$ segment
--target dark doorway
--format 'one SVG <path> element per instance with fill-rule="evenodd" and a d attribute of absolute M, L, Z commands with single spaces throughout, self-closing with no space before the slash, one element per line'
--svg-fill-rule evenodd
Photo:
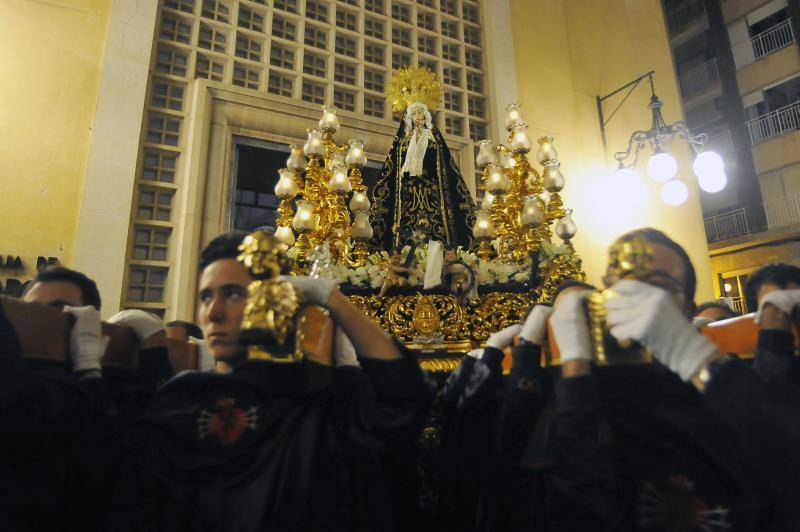
<path fill-rule="evenodd" d="M 279 177 L 278 170 L 285 167 L 290 152 L 287 145 L 253 139 L 235 138 L 233 163 L 235 188 L 232 200 L 232 221 L 233 229 L 248 231 L 265 226 L 276 227 L 277 211 L 280 199 L 273 192 Z M 382 169 L 383 161 L 370 160 L 362 170 L 363 180 L 370 193 Z"/>
<path fill-rule="evenodd" d="M 263 226 L 275 226 L 279 201 L 273 192 L 278 179 L 278 170 L 284 167 L 289 154 L 288 146 L 249 139 L 237 139 L 235 143 L 234 163 L 235 187 L 232 218 L 234 229 L 250 231 Z"/>

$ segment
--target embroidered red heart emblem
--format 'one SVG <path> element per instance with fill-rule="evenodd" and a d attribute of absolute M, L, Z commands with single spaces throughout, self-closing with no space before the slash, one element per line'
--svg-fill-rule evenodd
<path fill-rule="evenodd" d="M 234 400 L 230 399 L 221 399 L 216 405 L 210 417 L 208 424 L 208 432 L 216 437 L 225 445 L 230 445 L 236 442 L 246 427 L 245 419 L 246 415 L 244 410 L 235 406 Z"/>

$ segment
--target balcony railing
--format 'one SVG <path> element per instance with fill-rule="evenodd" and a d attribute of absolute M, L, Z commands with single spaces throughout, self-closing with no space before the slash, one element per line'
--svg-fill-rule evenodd
<path fill-rule="evenodd" d="M 751 38 L 755 57 L 756 60 L 792 44 L 795 40 L 791 25 L 791 21 L 788 19 L 756 35 Z"/>
<path fill-rule="evenodd" d="M 687 0 L 679 4 L 668 10 L 667 15 L 668 24 L 670 33 L 674 33 L 682 28 L 705 13 L 705 5 L 703 0 Z"/>
<path fill-rule="evenodd" d="M 707 237 L 707 241 L 710 243 L 728 239 L 749 234 L 750 230 L 746 208 L 741 208 L 735 210 L 711 217 L 704 220 L 705 229 Z"/>
<path fill-rule="evenodd" d="M 781 136 L 789 133 L 800 128 L 800 100 L 784 107 L 771 112 L 754 119 L 747 121 L 747 126 L 749 131 L 751 142 L 754 145 L 774 137 Z"/>
<path fill-rule="evenodd" d="M 726 212 L 704 219 L 707 241 L 711 243 L 750 234 L 753 223 L 752 219 L 753 213 L 748 212 L 748 208 L 744 207 Z M 763 213 L 755 213 L 756 218 L 766 215 L 767 229 L 774 229 L 794 225 L 800 225 L 800 195 L 794 195 L 763 203 Z"/>
<path fill-rule="evenodd" d="M 687 96 L 699 91 L 707 87 L 713 83 L 719 80 L 717 64 L 717 58 L 714 58 L 704 63 L 696 66 L 680 75 L 679 79 L 683 96 Z"/>
<path fill-rule="evenodd" d="M 800 195 L 796 195 L 764 203 L 768 226 L 771 229 L 788 226 L 795 224 L 800 224 Z"/>
<path fill-rule="evenodd" d="M 736 297 L 728 297 L 729 302 L 729 306 L 735 311 L 741 314 L 746 314 L 747 312 L 745 301 L 741 295 Z"/>
<path fill-rule="evenodd" d="M 711 134 L 709 136 L 703 147 L 714 151 L 724 158 L 726 157 L 730 157 L 735 153 L 732 138 L 731 131 L 728 129 Z"/>

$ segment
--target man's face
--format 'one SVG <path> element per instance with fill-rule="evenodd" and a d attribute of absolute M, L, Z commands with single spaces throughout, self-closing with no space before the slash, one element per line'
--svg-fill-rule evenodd
<path fill-rule="evenodd" d="M 238 345 L 238 337 L 247 300 L 247 287 L 252 280 L 246 268 L 235 259 L 221 259 L 212 263 L 203 270 L 199 286 L 200 324 L 212 353 L 216 360 L 226 362 L 234 361 L 243 355 Z"/>
<path fill-rule="evenodd" d="M 422 108 L 418 107 L 413 109 L 412 114 L 412 121 L 415 126 L 421 127 L 425 125 L 425 114 Z"/>
<path fill-rule="evenodd" d="M 670 248 L 662 244 L 647 242 L 652 251 L 652 261 L 647 271 L 636 279 L 663 289 L 672 296 L 673 300 L 686 316 L 690 319 L 694 306 L 693 301 L 686 294 L 686 268 L 680 256 Z M 606 286 L 610 287 L 620 279 L 610 275 L 604 279 Z"/>
<path fill-rule="evenodd" d="M 23 297 L 23 301 L 36 303 L 61 309 L 65 306 L 79 307 L 84 306 L 83 295 L 81 289 L 73 283 L 68 281 L 49 281 L 45 282 L 38 282 L 27 291 Z"/>

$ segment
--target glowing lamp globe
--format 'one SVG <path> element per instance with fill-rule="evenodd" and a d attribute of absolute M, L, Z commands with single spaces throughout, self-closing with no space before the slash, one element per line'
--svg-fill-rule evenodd
<path fill-rule="evenodd" d="M 288 247 L 293 246 L 295 242 L 295 237 L 291 227 L 286 226 L 282 226 L 277 228 L 274 235 L 277 239 Z"/>
<path fill-rule="evenodd" d="M 653 179 L 659 182 L 663 182 L 668 181 L 676 175 L 677 171 L 677 163 L 674 158 L 668 153 L 661 152 L 653 154 L 648 161 L 646 168 L 647 174 Z"/>
<path fill-rule="evenodd" d="M 723 160 L 717 153 L 710 151 L 706 151 L 697 155 L 694 161 L 693 166 L 694 173 L 699 177 L 703 175 L 716 174 L 723 173 L 725 169 Z"/>
<path fill-rule="evenodd" d="M 724 189 L 727 183 L 727 176 L 723 171 L 718 173 L 699 175 L 698 178 L 698 186 L 704 191 L 710 193 L 715 193 Z"/>
<path fill-rule="evenodd" d="M 688 199 L 688 189 L 683 182 L 676 180 L 671 180 L 664 184 L 661 190 L 661 199 L 666 203 L 673 206 L 677 206 L 682 204 Z"/>
<path fill-rule="evenodd" d="M 721 157 L 717 154 L 713 152 L 702 152 L 696 158 L 693 164 L 693 169 L 695 174 L 698 178 L 698 183 L 701 189 L 710 193 L 718 192 L 724 188 L 727 182 L 727 177 L 725 173 L 724 163 Z"/>

